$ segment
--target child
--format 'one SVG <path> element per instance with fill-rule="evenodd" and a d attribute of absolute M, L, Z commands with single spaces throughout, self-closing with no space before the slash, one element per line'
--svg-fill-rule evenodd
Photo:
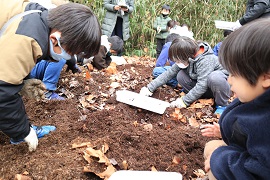
<path fill-rule="evenodd" d="M 166 42 L 163 46 L 162 50 L 159 57 L 158 58 L 156 62 L 156 66 L 153 70 L 152 75 L 153 73 L 154 78 L 156 78 L 161 74 L 169 69 L 174 63 L 174 62 L 170 60 L 168 56 L 169 52 L 169 49 L 173 40 L 180 37 L 180 35 L 178 34 L 173 33 L 168 35 L 165 41 Z M 178 84 L 176 77 L 175 77 L 173 78 L 167 82 L 167 85 L 169 85 L 173 87 L 174 89 Z"/>
<path fill-rule="evenodd" d="M 194 40 L 193 34 L 194 35 L 192 31 L 190 31 L 188 25 L 186 24 L 184 24 L 181 26 L 180 27 L 178 22 L 174 20 L 170 20 L 167 24 L 168 28 L 170 33 L 175 33 L 180 35 L 181 36 L 185 36 L 190 38 Z"/>
<path fill-rule="evenodd" d="M 51 100 L 65 100 L 65 98 L 60 96 L 55 92 L 57 88 L 57 84 L 59 80 L 61 73 L 62 69 L 66 63 L 67 65 L 67 70 L 71 70 L 73 72 L 71 73 L 81 72 L 80 68 L 77 66 L 75 57 L 74 56 L 69 60 L 61 59 L 58 61 L 54 61 L 42 60 L 35 65 L 30 74 L 30 78 L 39 79 L 43 82 L 46 88 L 45 97 L 46 99 Z"/>
<path fill-rule="evenodd" d="M 165 43 L 165 40 L 169 33 L 167 26 L 168 21 L 172 20 L 171 19 L 169 16 L 170 12 L 170 6 L 167 4 L 166 4 L 162 6 L 162 8 L 161 15 L 159 16 L 154 20 L 153 29 L 157 31 L 156 34 L 157 45 L 156 50 L 156 58 L 158 59 L 159 56 L 161 52 L 162 48 Z"/>
<path fill-rule="evenodd" d="M 178 83 L 183 87 L 183 91 L 187 94 L 180 98 L 175 101 L 171 102 L 171 107 L 185 107 L 185 108 L 198 99 L 202 97 L 208 98 L 212 98 L 214 97 L 217 108 L 215 113 L 220 115 L 227 105 L 230 95 L 230 89 L 229 85 L 227 81 L 227 71 L 222 67 L 218 61 L 217 57 L 213 53 L 211 47 L 206 43 L 197 44 L 195 41 L 187 37 L 180 37 L 173 41 L 169 50 L 169 56 L 170 60 L 174 61 L 175 63 L 172 67 L 163 73 L 145 87 L 143 87 L 139 93 L 147 96 L 151 96 L 154 91 L 159 87 L 165 84 L 172 78 L 176 76 Z"/>
<path fill-rule="evenodd" d="M 216 56 L 218 56 L 218 54 L 220 47 L 222 43 L 222 41 L 218 43 L 214 46 L 213 51 Z M 231 32 L 232 32 L 234 31 L 228 30 L 224 30 L 223 33 L 225 39 Z"/>
<path fill-rule="evenodd" d="M 211 141 L 205 145 L 205 170 L 210 172 L 209 179 L 265 179 L 269 179 L 270 175 L 270 113 L 269 109 L 270 105 L 270 60 L 269 62 L 270 51 L 269 47 L 270 43 L 270 37 L 266 35 L 270 33 L 269 27 L 270 23 L 268 19 L 260 19 L 249 23 L 231 34 L 224 40 L 219 53 L 219 59 L 221 63 L 230 73 L 228 81 L 231 86 L 231 90 L 235 93 L 237 97 L 226 109 L 219 120 L 219 126 L 215 125 L 208 125 L 202 130 L 203 136 L 211 136 L 214 134 L 218 135 L 220 125 L 220 134 L 222 140 Z"/>
<path fill-rule="evenodd" d="M 107 68 L 110 64 L 112 60 L 111 57 L 112 54 L 118 55 L 116 54 L 121 54 L 123 50 L 124 41 L 119 37 L 117 36 L 112 36 L 108 38 L 106 35 L 102 35 L 101 38 L 101 45 L 98 54 L 95 55 L 95 56 L 88 58 L 90 59 L 85 59 L 78 57 L 78 62 L 82 64 L 82 65 L 87 63 L 90 62 L 93 66 L 99 70 L 100 70 Z"/>
<path fill-rule="evenodd" d="M 0 61 L 2 65 L 0 68 L 0 130 L 12 139 L 12 142 L 26 141 L 30 152 L 37 149 L 39 135 L 44 129 L 36 128 L 30 124 L 20 93 L 23 88 L 34 93 L 39 92 L 38 88 L 34 92 L 30 83 L 23 83 L 33 81 L 32 79 L 24 81 L 24 80 L 38 61 L 54 59 L 58 61 L 62 59 L 70 59 L 73 54 L 82 54 L 86 57 L 92 56 L 98 52 L 100 45 L 101 30 L 99 22 L 97 18 L 89 7 L 76 3 L 69 3 L 61 5 L 48 11 L 47 9 L 37 3 L 27 2 L 24 0 L 11 0 L 7 1 L 0 1 L 0 7 L 4 9 L 1 13 L 0 24 Z M 35 83 L 31 85 L 44 89 L 42 81 L 35 79 Z M 29 85 L 27 89 L 23 87 Z M 44 96 L 44 94 L 39 95 Z"/>

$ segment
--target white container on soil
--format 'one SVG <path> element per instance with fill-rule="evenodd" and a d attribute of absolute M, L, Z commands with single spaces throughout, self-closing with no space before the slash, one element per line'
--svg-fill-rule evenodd
<path fill-rule="evenodd" d="M 175 172 L 171 172 L 153 171 L 136 171 L 120 170 L 122 171 L 117 171 L 111 175 L 109 179 L 107 180 L 166 180 L 182 180 L 182 175 L 179 173 Z"/>
<path fill-rule="evenodd" d="M 119 90 L 117 91 L 116 92 L 116 100 L 136 107 L 144 109 L 150 111 L 160 114 L 163 114 L 166 109 L 166 108 L 170 106 L 170 103 L 168 102 L 157 99 L 139 94 L 131 91 L 125 90 Z"/>

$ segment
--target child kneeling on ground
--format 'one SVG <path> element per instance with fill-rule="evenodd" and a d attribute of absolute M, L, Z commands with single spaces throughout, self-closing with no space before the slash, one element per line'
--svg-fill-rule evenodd
<path fill-rule="evenodd" d="M 229 180 L 240 179 L 269 179 L 270 175 L 270 113 L 269 109 L 270 105 L 270 51 L 269 47 L 270 43 L 270 28 L 269 30 L 270 23 L 269 19 L 264 19 L 251 22 L 232 33 L 223 42 L 219 54 L 220 62 L 230 73 L 228 80 L 232 90 L 235 94 L 237 98 L 226 108 L 219 120 L 219 124 L 209 125 L 205 125 L 202 131 L 202 136 L 214 137 L 222 137 L 222 140 L 217 140 L 211 141 L 206 144 L 204 156 L 205 156 L 205 169 L 209 174 L 209 179 Z"/>
<path fill-rule="evenodd" d="M 215 113 L 217 114 L 221 114 L 227 105 L 230 95 L 230 89 L 229 85 L 227 81 L 227 72 L 221 65 L 218 60 L 217 56 L 214 55 L 212 49 L 207 43 L 203 43 L 197 44 L 197 42 L 187 37 L 181 37 L 174 40 L 171 45 L 169 49 L 169 59 L 175 62 L 174 65 L 151 82 L 147 86 L 141 89 L 140 94 L 147 96 L 151 96 L 154 91 L 159 87 L 165 84 L 174 77 L 176 76 L 178 82 L 181 86 L 186 95 L 180 98 L 175 101 L 171 102 L 171 107 L 185 108 L 195 101 L 201 98 L 214 98 L 217 106 Z"/>

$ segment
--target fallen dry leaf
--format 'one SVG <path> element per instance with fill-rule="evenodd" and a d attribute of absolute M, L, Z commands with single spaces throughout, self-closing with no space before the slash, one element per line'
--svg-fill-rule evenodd
<path fill-rule="evenodd" d="M 84 151 L 84 155 L 83 156 L 86 161 L 90 164 L 92 161 L 92 159 L 90 155 L 85 152 Z"/>
<path fill-rule="evenodd" d="M 105 69 L 105 72 L 110 75 L 118 74 L 117 73 L 116 63 L 115 62 L 111 62 L 109 66 Z"/>
<path fill-rule="evenodd" d="M 75 80 L 71 80 L 73 81 L 69 81 L 69 84 L 71 88 L 74 87 L 72 88 L 77 87 L 79 86 L 79 81 Z"/>
<path fill-rule="evenodd" d="M 76 148 L 87 147 L 93 147 L 91 143 L 89 142 L 83 142 L 85 143 L 78 144 L 76 143 L 72 144 L 72 149 Z"/>
<path fill-rule="evenodd" d="M 206 174 L 202 169 L 197 169 L 199 170 L 194 170 L 193 173 L 199 178 L 203 178 L 207 175 Z"/>
<path fill-rule="evenodd" d="M 87 81 L 91 81 L 91 76 L 88 70 L 87 72 L 86 70 L 85 75 L 85 80 Z"/>
<path fill-rule="evenodd" d="M 105 171 L 101 173 L 99 173 L 95 174 L 101 178 L 104 178 L 104 180 L 108 180 L 109 177 L 115 172 L 116 172 L 116 170 L 113 165 L 109 165 Z"/>
<path fill-rule="evenodd" d="M 32 180 L 32 178 L 26 175 L 20 174 L 16 174 L 14 179 L 17 180 Z"/>
<path fill-rule="evenodd" d="M 184 123 L 188 122 L 187 121 L 185 116 L 181 113 L 179 108 L 175 108 L 175 112 L 174 112 L 171 114 L 169 115 L 174 118 L 172 119 L 177 121 L 178 121 L 178 120 Z"/>
<path fill-rule="evenodd" d="M 109 145 L 106 143 L 103 144 L 105 145 L 102 145 L 101 151 L 105 154 L 109 149 Z"/>
<path fill-rule="evenodd" d="M 186 173 L 187 170 L 187 165 L 183 165 L 182 168 Z"/>
<path fill-rule="evenodd" d="M 89 102 L 91 102 L 95 97 L 96 96 L 89 94 L 91 95 L 86 96 L 85 99 Z"/>
<path fill-rule="evenodd" d="M 153 127 L 153 125 L 151 124 L 147 124 L 143 126 L 144 130 L 148 131 L 152 131 Z"/>
<path fill-rule="evenodd" d="M 192 117 L 188 119 L 189 123 L 189 125 L 195 127 L 199 127 L 200 126 L 197 120 L 195 120 L 197 119 Z"/>
<path fill-rule="evenodd" d="M 110 163 L 109 159 L 107 158 L 101 150 L 96 150 L 90 147 L 89 147 L 84 151 L 91 156 L 98 158 L 99 158 L 99 161 L 97 162 L 101 163 L 105 163 L 105 165 L 109 165 Z"/>
<path fill-rule="evenodd" d="M 196 112 L 196 117 L 198 117 L 198 119 L 201 119 L 203 114 L 202 112 Z"/>
<path fill-rule="evenodd" d="M 90 72 L 92 72 L 94 69 L 93 65 L 90 63 L 89 63 L 85 64 L 85 65 Z"/>
<path fill-rule="evenodd" d="M 136 128 L 137 127 L 139 123 L 136 121 L 134 121 L 133 124 Z"/>
<path fill-rule="evenodd" d="M 153 165 L 151 168 L 151 171 L 157 172 L 157 170 Z"/>
<path fill-rule="evenodd" d="M 122 163 L 123 169 L 126 170 L 128 169 L 128 164 L 126 160 L 125 159 Z"/>
<path fill-rule="evenodd" d="M 174 156 L 172 163 L 176 165 L 178 165 L 180 162 L 180 158 L 176 156 Z"/>

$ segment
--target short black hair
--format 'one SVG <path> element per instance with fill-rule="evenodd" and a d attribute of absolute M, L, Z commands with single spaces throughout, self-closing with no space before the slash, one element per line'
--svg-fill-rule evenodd
<path fill-rule="evenodd" d="M 175 20 L 170 20 L 167 22 L 167 26 L 170 28 L 174 28 L 173 27 L 180 24 Z"/>
<path fill-rule="evenodd" d="M 85 57 L 89 57 L 93 56 L 98 53 L 100 47 L 101 39 L 101 30 L 99 22 L 97 18 L 94 14 L 90 8 L 84 5 L 76 3 L 68 3 L 59 6 L 53 9 L 49 10 L 47 21 L 48 21 L 49 28 L 54 29 L 61 32 L 61 36 L 60 41 L 61 45 L 66 45 L 66 51 L 71 53 L 72 55 L 77 54 L 83 52 Z"/>
<path fill-rule="evenodd" d="M 118 36 L 112 36 L 108 38 L 108 40 L 111 44 L 111 49 L 117 52 L 117 54 L 118 54 L 122 53 L 124 44 L 124 41 Z"/>
<path fill-rule="evenodd" d="M 269 59 L 270 55 L 270 27 L 270 20 L 262 18 L 262 19 L 255 20 L 249 23 L 235 31 L 230 34 L 222 43 L 219 54 L 219 60 L 223 67 L 227 69 L 232 75 L 237 75 L 247 80 L 250 84 L 254 86 L 257 84 L 259 76 L 265 73 L 270 73 L 270 63 Z"/>
<path fill-rule="evenodd" d="M 199 46 L 196 41 L 195 41 L 190 38 L 183 36 L 180 37 L 175 39 L 172 43 L 169 49 L 169 59 L 177 63 L 181 61 L 185 61 L 186 63 L 191 57 L 192 59 L 196 56 L 195 55 L 199 49 Z"/>
<path fill-rule="evenodd" d="M 168 35 L 165 40 L 165 43 L 170 42 L 171 42 L 175 39 L 181 37 L 180 35 L 175 33 L 172 33 Z"/>
<path fill-rule="evenodd" d="M 234 31 L 226 29 L 223 31 L 224 38 L 225 37 L 226 37 Z"/>

